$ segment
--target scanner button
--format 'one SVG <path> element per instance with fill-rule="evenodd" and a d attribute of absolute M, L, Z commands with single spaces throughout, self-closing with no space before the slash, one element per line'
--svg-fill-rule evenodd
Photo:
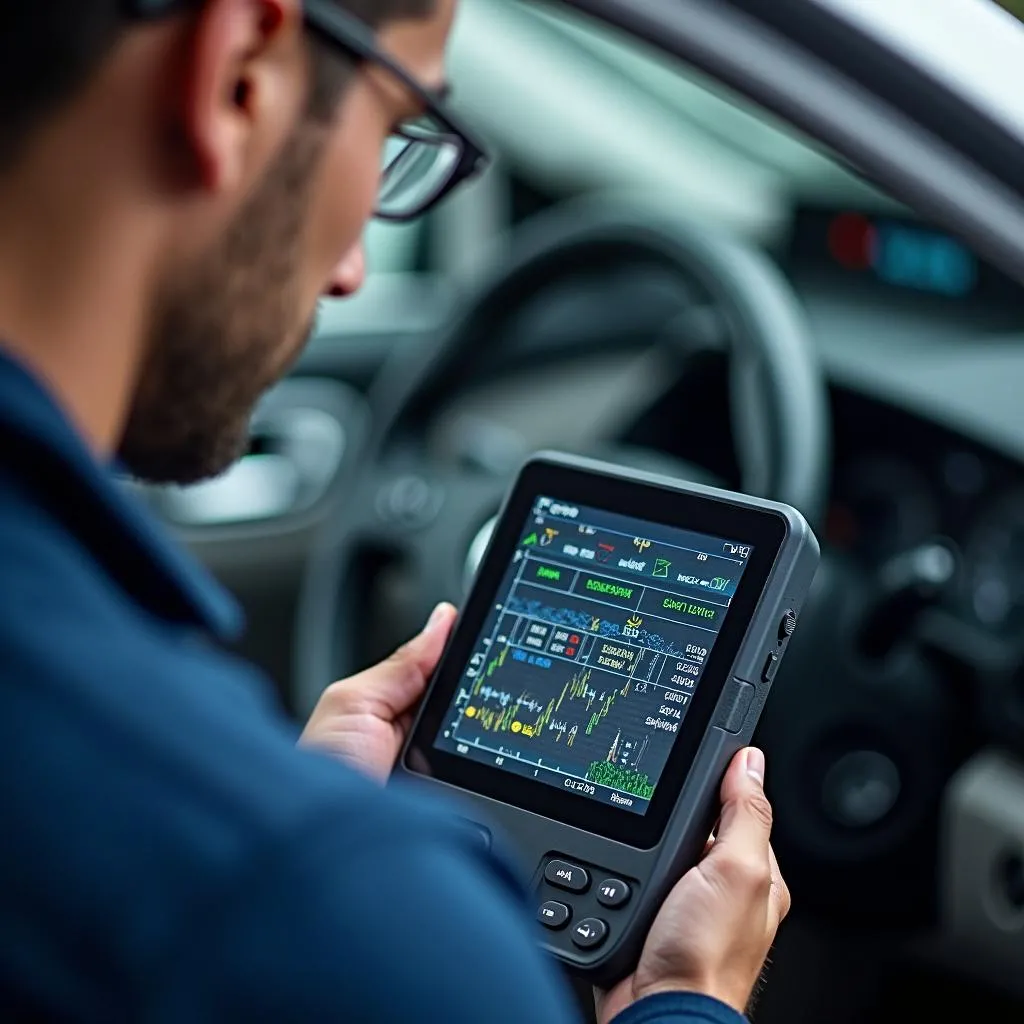
<path fill-rule="evenodd" d="M 608 935 L 608 925 L 599 918 L 584 918 L 572 929 L 572 942 L 581 949 L 591 949 L 600 945 Z"/>
<path fill-rule="evenodd" d="M 780 642 L 784 642 L 790 638 L 795 631 L 797 624 L 797 615 L 791 610 L 785 613 L 780 623 L 778 637 Z"/>
<path fill-rule="evenodd" d="M 627 883 L 619 879 L 610 878 L 601 882 L 597 887 L 597 899 L 600 904 L 609 908 L 617 908 L 626 904 L 631 896 L 631 889 Z"/>
<path fill-rule="evenodd" d="M 753 699 L 755 689 L 752 684 L 742 681 L 738 681 L 738 686 L 732 704 L 727 710 L 722 728 L 727 732 L 738 733 L 742 727 Z"/>
<path fill-rule="evenodd" d="M 562 860 L 551 860 L 545 870 L 545 878 L 548 883 L 559 888 L 574 892 L 582 892 L 586 890 L 590 883 L 589 873 L 583 868 Z"/>
<path fill-rule="evenodd" d="M 570 908 L 564 904 L 556 901 L 547 901 L 540 906 L 537 917 L 541 924 L 550 929 L 558 929 L 564 927 L 569 921 L 571 914 Z"/>
<path fill-rule="evenodd" d="M 771 683 L 774 679 L 778 669 L 781 660 L 778 654 L 774 652 L 770 652 L 767 657 L 762 673 L 762 681 L 766 683 Z"/>

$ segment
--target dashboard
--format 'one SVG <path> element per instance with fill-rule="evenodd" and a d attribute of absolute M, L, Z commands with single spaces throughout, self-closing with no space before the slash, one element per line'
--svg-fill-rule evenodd
<path fill-rule="evenodd" d="M 830 379 L 834 425 L 834 474 L 824 540 L 871 571 L 919 544 L 943 538 L 959 553 L 959 573 L 949 602 L 958 615 L 991 632 L 1006 636 L 1024 627 L 1024 407 L 1016 398 L 1024 378 L 1024 346 L 1017 334 L 1024 311 L 1024 289 L 978 258 L 955 239 L 901 214 L 807 205 L 797 208 L 789 230 L 773 252 L 804 304 Z M 700 464 L 730 485 L 739 485 L 724 410 L 729 399 L 723 365 L 689 367 L 683 380 L 665 329 L 693 297 L 659 267 L 611 262 L 557 279 L 512 314 L 471 365 L 463 367 L 421 434 L 433 460 L 478 464 L 484 471 L 507 472 L 526 452 L 554 444 L 580 452 L 618 444 Z M 717 448 L 687 428 L 688 420 L 723 419 Z"/>
<path fill-rule="evenodd" d="M 892 212 L 879 213 L 858 208 L 803 205 L 796 208 L 785 244 L 778 254 L 792 277 L 860 289 L 863 295 L 883 301 L 897 297 L 915 299 L 938 310 L 942 305 L 961 316 L 965 313 L 981 314 L 987 319 L 999 314 L 1019 317 L 1024 308 L 1024 288 L 973 252 L 954 236 L 920 222 L 917 218 Z"/>
<path fill-rule="evenodd" d="M 959 553 L 960 568 L 952 603 L 958 615 L 994 634 L 1011 635 L 1024 624 L 1024 290 L 943 234 L 894 210 L 803 202 L 769 250 L 803 304 L 831 391 L 834 423 L 834 475 L 825 541 L 873 572 L 901 551 L 937 536 L 948 539 Z M 615 446 L 629 445 L 629 457 L 659 456 L 696 463 L 730 486 L 739 484 L 729 428 L 696 435 L 691 425 L 696 419 L 727 420 L 728 389 L 722 364 L 681 367 L 673 341 L 681 311 L 693 305 L 693 294 L 663 269 L 640 261 L 609 259 L 553 278 L 505 317 L 465 363 L 456 368 L 416 426 L 415 445 L 436 464 L 464 464 L 505 479 L 527 452 L 550 446 L 613 457 Z M 366 388 L 386 364 L 431 343 L 434 331 L 450 320 L 452 293 L 423 275 L 382 275 L 354 302 L 325 309 L 321 333 L 300 362 L 299 376 L 331 376 Z M 558 197 L 516 191 L 519 220 L 541 210 Z"/>
<path fill-rule="evenodd" d="M 827 544 L 872 571 L 913 548 L 935 540 L 947 541 L 958 552 L 960 565 L 952 606 L 979 626 L 1005 636 L 1024 629 L 1024 468 L 1014 460 L 929 419 L 850 389 L 833 384 L 834 472 L 824 537 Z M 526 452 L 549 444 L 555 436 L 570 450 L 584 451 L 595 442 L 620 439 L 670 456 L 712 462 L 712 470 L 737 485 L 727 444 L 711 453 L 695 444 L 679 445 L 680 430 L 666 410 L 679 407 L 678 391 L 658 389 L 658 357 L 607 356 L 580 363 L 571 360 L 554 365 L 540 382 L 525 372 L 468 390 L 441 412 L 427 434 L 432 455 L 443 462 L 472 460 L 483 447 L 505 452 L 509 466 Z M 713 369 L 701 383 L 708 407 L 715 407 L 726 388 Z M 573 380 L 590 401 L 567 403 L 564 387 L 564 380 Z M 645 402 L 654 401 L 653 411 L 637 417 L 637 409 Z"/>
<path fill-rule="evenodd" d="M 930 541 L 944 538 L 958 551 L 960 566 L 955 591 L 947 598 L 954 610 L 984 629 L 1008 637 L 1024 625 L 1024 473 L 1019 464 L 967 440 L 955 432 L 894 407 L 842 389 L 832 389 L 835 441 L 835 475 L 825 531 L 826 543 L 872 569 L 879 569 L 886 561 Z"/>

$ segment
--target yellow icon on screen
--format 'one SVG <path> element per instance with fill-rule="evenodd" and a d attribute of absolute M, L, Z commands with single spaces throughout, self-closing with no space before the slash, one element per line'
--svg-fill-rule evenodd
<path fill-rule="evenodd" d="M 466 718 L 471 718 L 475 717 L 477 713 L 477 709 L 473 706 L 470 706 L 466 708 L 464 713 Z"/>
<path fill-rule="evenodd" d="M 513 721 L 511 725 L 511 731 L 514 733 L 519 733 L 522 729 L 522 724 L 518 721 Z"/>

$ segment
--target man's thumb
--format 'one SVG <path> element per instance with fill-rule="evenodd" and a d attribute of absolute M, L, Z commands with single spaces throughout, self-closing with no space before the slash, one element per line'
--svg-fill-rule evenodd
<path fill-rule="evenodd" d="M 437 665 L 457 614 L 456 609 L 450 604 L 442 602 L 434 610 L 421 632 L 405 644 L 395 654 L 400 659 L 410 661 L 423 676 L 429 676 Z"/>
<path fill-rule="evenodd" d="M 747 748 L 736 755 L 726 773 L 721 787 L 722 813 L 713 850 L 736 846 L 752 850 L 768 846 L 772 821 L 772 811 L 763 789 L 765 762 L 764 754 L 756 748 Z"/>
<path fill-rule="evenodd" d="M 385 706 L 391 714 L 403 713 L 422 696 L 424 687 L 437 666 L 457 614 L 455 608 L 449 604 L 443 603 L 436 608 L 422 631 L 400 647 L 387 659 L 343 682 L 346 692 L 359 694 Z"/>

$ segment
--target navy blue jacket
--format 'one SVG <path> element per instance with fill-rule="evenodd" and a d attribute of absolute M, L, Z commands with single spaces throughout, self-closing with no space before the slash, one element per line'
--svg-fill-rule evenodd
<path fill-rule="evenodd" d="M 445 806 L 429 806 L 378 786 L 330 759 L 296 749 L 297 731 L 278 714 L 267 681 L 216 644 L 241 626 L 235 605 L 93 458 L 42 387 L 15 362 L 0 356 L 0 916 L 0 1018 L 7 1020 L 202 1022 L 409 1022 L 426 1019 L 455 1024 L 568 1024 L 578 1018 L 562 978 L 533 945 L 533 927 L 516 873 L 479 847 Z M 619 1016 L 620 1024 L 734 1024 L 742 1019 L 716 1001 L 689 994 L 646 999 Z"/>

